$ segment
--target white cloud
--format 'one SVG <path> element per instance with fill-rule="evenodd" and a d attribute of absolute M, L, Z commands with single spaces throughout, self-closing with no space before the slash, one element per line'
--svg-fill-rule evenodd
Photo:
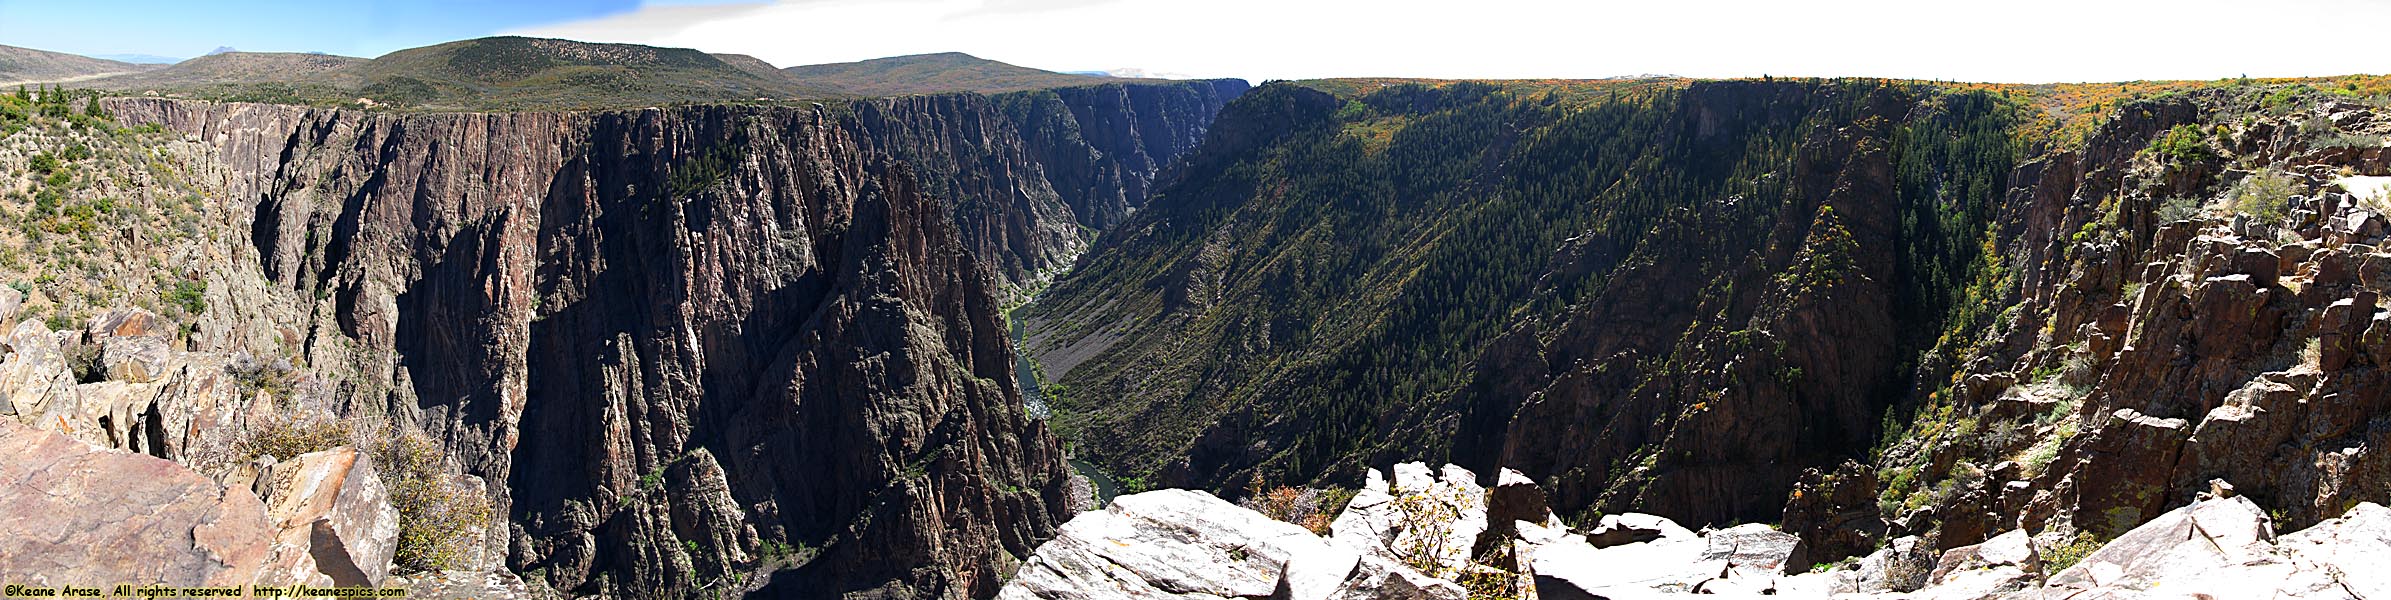
<path fill-rule="evenodd" d="M 783 66 L 952 50 L 1054 71 L 1128 68 L 1253 79 L 1364 76 L 1467 78 L 1597 77 L 1652 73 L 1713 77 L 1776 75 L 1844 75 L 2024 82 L 2322 75 L 2391 71 L 2391 60 L 2363 27 L 2331 25 L 2391 23 L 2391 4 L 2370 0 L 2283 0 L 2257 5 L 2219 0 L 2023 0 L 2001 3 L 1865 0 L 1802 3 L 1773 0 L 1687 0 L 1672 2 L 1599 0 L 924 0 L 802 0 L 734 8 L 656 4 L 626 15 L 537 27 L 511 33 L 684 47 L 749 54 Z"/>

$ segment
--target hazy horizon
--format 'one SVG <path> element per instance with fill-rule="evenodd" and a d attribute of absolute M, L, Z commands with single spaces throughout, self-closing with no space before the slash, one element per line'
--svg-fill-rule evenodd
<path fill-rule="evenodd" d="M 2292 0 L 2256 7 L 2234 2 L 2070 2 L 2031 0 L 1992 7 L 1923 6 L 1879 0 L 1841 0 L 1795 6 L 1758 0 L 1714 0 L 1670 3 L 1497 0 L 1484 2 L 1223 0 L 1199 5 L 1141 0 L 793 0 L 765 3 L 652 0 L 466 2 L 245 0 L 192 6 L 118 2 L 46 3 L 0 0 L 0 44 L 95 56 L 195 57 L 222 46 L 258 52 L 319 52 L 369 58 L 402 49 L 497 34 L 690 48 L 754 56 L 781 67 L 953 51 L 1060 73 L 1130 69 L 1173 77 L 1236 77 L 1253 80 L 1341 77 L 1407 77 L 1453 79 L 1585 79 L 1645 75 L 1715 78 L 1774 76 L 1849 76 L 2020 83 L 2331 76 L 2391 72 L 2365 36 L 2322 26 L 2321 22 L 2391 22 L 2391 0 Z"/>

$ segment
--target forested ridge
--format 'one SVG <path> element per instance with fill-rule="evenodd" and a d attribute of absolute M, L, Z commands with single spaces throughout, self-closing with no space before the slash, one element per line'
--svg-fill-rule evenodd
<path fill-rule="evenodd" d="M 1685 313 L 1687 323 L 1654 329 L 1635 362 L 1653 394 L 1712 355 L 1700 349 L 1706 342 L 1749 343 L 1745 321 L 1845 276 L 1877 276 L 1896 293 L 1901 335 L 1887 342 L 1909 359 L 1933 346 L 1943 325 L 1974 326 L 1976 304 L 1956 303 L 1976 278 L 1997 277 L 1981 264 L 1985 224 L 2017 158 L 2012 126 L 2028 108 L 2007 94 L 1870 80 L 1808 80 L 1655 86 L 1628 82 L 1589 83 L 1565 93 L 1484 83 L 1402 84 L 1347 97 L 1296 84 L 1267 85 L 1227 108 L 1207 144 L 1145 213 L 1107 234 L 1091 257 L 1028 315 L 1053 350 L 1073 342 L 1113 343 L 1079 363 L 1050 364 L 1066 426 L 1081 451 L 1156 483 L 1233 490 L 1253 478 L 1281 482 L 1342 480 L 1393 456 L 1483 464 L 1499 456 L 1513 398 L 1497 399 L 1481 363 L 1490 344 L 1507 332 L 1550 338 L 1573 314 L 1627 297 L 1663 268 L 1670 284 L 1696 291 L 1651 314 Z M 1844 154 L 1880 152 L 1899 191 L 1894 213 L 1859 216 L 1899 230 L 1871 233 L 1861 248 L 1827 231 L 1849 227 L 1827 207 Z M 1794 250 L 1815 262 L 1853 262 L 1860 251 L 1891 259 L 1880 274 L 1795 267 Z M 1889 367 L 1850 393 L 1890 407 L 1902 382 Z M 1830 451 L 1864 450 L 1874 431 L 1830 431 Z"/>

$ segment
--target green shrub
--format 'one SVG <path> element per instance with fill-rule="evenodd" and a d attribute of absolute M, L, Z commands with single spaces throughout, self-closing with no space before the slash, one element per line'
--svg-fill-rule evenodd
<path fill-rule="evenodd" d="M 1153 489 L 1143 477 L 1133 476 L 1122 476 L 1117 479 L 1121 494 L 1125 495 L 1130 494 L 1142 493 Z"/>
<path fill-rule="evenodd" d="M 243 354 L 235 357 L 225 368 L 244 395 L 253 395 L 258 392 L 265 392 L 278 401 L 288 404 L 295 386 L 298 373 L 285 361 L 265 361 Z"/>
<path fill-rule="evenodd" d="M 2075 537 L 2059 545 L 2043 549 L 2042 553 L 2045 563 L 2045 573 L 2056 573 L 2071 567 L 2099 549 L 2103 544 L 2098 538 L 2089 533 L 2079 532 Z"/>
<path fill-rule="evenodd" d="M 1442 561 L 1448 550 L 1457 541 L 1448 539 L 1448 533 L 1440 524 L 1451 522 L 1457 517 L 1456 509 L 1428 492 L 1416 491 L 1397 495 L 1392 503 L 1397 512 L 1396 531 L 1412 533 L 1394 548 L 1400 562 L 1431 576 L 1446 577 L 1452 574 Z"/>
<path fill-rule="evenodd" d="M 2150 151 L 2177 161 L 2196 161 L 2214 158 L 2218 155 L 2208 146 L 2206 132 L 2196 125 L 2186 124 L 2176 126 L 2163 135 L 2152 141 Z"/>
<path fill-rule="evenodd" d="M 480 538 L 471 534 L 477 528 L 485 527 L 490 522 L 492 507 L 483 490 L 473 489 L 452 479 L 445 467 L 445 456 L 435 444 L 419 431 L 395 431 L 370 449 L 369 455 L 389 491 L 391 502 L 399 514 L 399 533 L 393 565 L 409 571 L 434 571 L 459 566 Z"/>
<path fill-rule="evenodd" d="M 2229 193 L 2230 205 L 2234 210 L 2271 223 L 2282 220 L 2286 216 L 2290 196 L 2295 192 L 2296 184 L 2291 176 L 2275 169 L 2269 168 L 2253 174 L 2235 183 Z"/>
<path fill-rule="evenodd" d="M 202 313 L 208 308 L 204 295 L 208 287 L 206 282 L 186 279 L 175 283 L 164 295 L 164 300 L 170 305 L 180 308 L 184 313 L 194 315 Z"/>
<path fill-rule="evenodd" d="M 2027 474 L 2037 476 L 2045 472 L 2049 465 L 2054 461 L 2063 441 L 2059 436 L 2054 435 L 2038 442 L 2023 453 L 2019 461 Z"/>
<path fill-rule="evenodd" d="M 2178 197 L 2165 200 L 2158 206 L 2155 212 L 2156 219 L 2160 223 L 2171 223 L 2190 219 L 2198 215 L 2201 209 L 2201 202 L 2189 197 Z"/>
<path fill-rule="evenodd" d="M 2340 132 L 2335 132 L 2318 138 L 2312 145 L 2318 148 L 2369 148 L 2382 147 L 2384 142 L 2384 136 L 2369 134 L 2356 134 Z"/>

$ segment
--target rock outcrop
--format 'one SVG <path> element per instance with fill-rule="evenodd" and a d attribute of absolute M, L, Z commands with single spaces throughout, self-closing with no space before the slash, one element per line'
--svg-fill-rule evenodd
<path fill-rule="evenodd" d="M 1430 577 L 1378 554 L 1358 551 L 1329 542 L 1296 525 L 1281 522 L 1197 491 L 1164 490 L 1118 497 L 1104 510 L 1084 513 L 1065 524 L 1055 539 L 1039 547 L 998 597 L 1005 600 L 1131 598 L 1284 598 L 1306 600 L 1463 600 L 1465 592 L 1454 583 Z"/>
<path fill-rule="evenodd" d="M 2043 598 L 2300 598 L 2357 600 L 2391 593 L 2391 580 L 2372 567 L 2391 557 L 2391 509 L 2367 502 L 2305 531 L 2277 537 L 2266 514 L 2244 496 L 2220 496 L 2171 509 L 2053 572 L 2050 552 L 2083 552 L 2046 546 L 2021 529 L 1937 553 L 1920 537 L 1901 537 L 1859 560 L 1796 576 L 1799 537 L 1757 523 L 1695 533 L 1661 517 L 1631 513 L 1605 516 L 1594 532 L 1650 532 L 1627 541 L 1574 532 L 1549 514 L 1534 520 L 1513 520 L 1504 539 L 1527 556 L 1511 574 L 1534 582 L 1508 591 L 1480 590 L 1468 596 L 1556 600 L 1726 596 L 1906 600 L 2023 600 Z M 1372 470 L 1368 488 L 1337 518 L 1338 532 L 1330 540 L 1195 491 L 1167 490 L 1121 497 L 1107 510 L 1082 514 L 1063 527 L 1060 537 L 1040 547 L 998 597 L 1007 599 L 1182 598 L 1378 599 L 1461 598 L 1463 591 L 1451 577 L 1485 565 L 1417 552 L 1420 540 L 1485 523 L 1487 501 L 1465 506 L 1446 502 L 1465 492 L 1497 497 L 1471 485 L 1472 474 L 1449 465 L 1433 478 L 1424 463 L 1397 464 L 1393 484 Z M 1424 564 L 1443 577 L 1409 568 Z M 1391 535 L 1376 524 L 1398 524 Z M 1511 494 L 1533 488 L 1515 482 Z"/>
<path fill-rule="evenodd" d="M 2088 598 L 2132 597 L 2156 589 L 2188 596 L 2202 594 L 2216 598 L 2369 598 L 2391 593 L 2391 581 L 2381 577 L 2380 561 L 2391 557 L 2391 511 L 2372 503 L 2358 505 L 2339 518 L 2279 539 L 2268 516 L 2246 497 L 2207 500 L 2167 512 L 2116 538 L 2072 567 L 2051 575 L 2047 588 L 2051 594 Z"/>
<path fill-rule="evenodd" d="M 103 105 L 124 124 L 179 133 L 180 177 L 208 196 L 241 205 L 210 227 L 192 306 L 208 305 L 183 324 L 143 311 L 113 311 L 68 334 L 27 319 L 7 338 L 2 413 L 88 442 L 206 466 L 242 460 L 217 455 L 267 420 L 333 416 L 431 432 L 449 464 L 496 502 L 501 520 L 476 526 L 462 567 L 540 573 L 527 587 L 628 597 L 673 596 L 708 587 L 804 598 L 881 593 L 983 598 L 1069 511 L 1061 450 L 1042 424 L 1023 416 L 997 304 L 1070 261 L 1092 234 L 1140 205 L 1170 162 L 1190 150 L 1242 81 L 1106 85 L 995 96 L 952 94 L 785 108 L 700 107 L 595 113 L 398 114 L 150 99 L 108 99 Z M 355 545 L 354 530 L 381 527 L 346 504 L 373 493 L 341 486 L 355 460 L 313 457 L 248 471 L 282 518 L 313 527 L 339 550 L 313 554 L 338 581 L 383 580 L 389 549 Z M 298 476 L 343 492 L 276 497 L 274 480 Z"/>
<path fill-rule="evenodd" d="M 0 578 L 37 584 L 94 586 L 135 580 L 181 586 L 239 586 L 255 582 L 273 554 L 276 530 L 260 500 L 244 487 L 228 488 L 172 462 L 154 457 L 112 451 L 0 418 L 0 479 L 0 540 Z"/>
<path fill-rule="evenodd" d="M 397 515 L 372 467 L 347 447 L 299 456 L 274 468 L 261 485 L 267 492 L 263 500 L 244 485 L 224 486 L 171 460 L 108 449 L 0 418 L 0 482 L 0 546 L 0 579 L 39 585 L 103 586 L 129 582 L 183 586 L 374 586 L 384 583 L 396 547 Z"/>
<path fill-rule="evenodd" d="M 388 575 L 397 547 L 398 515 L 375 468 L 352 447 L 339 448 L 304 454 L 277 463 L 260 475 L 258 486 L 267 491 L 261 495 L 269 519 L 281 533 L 276 537 L 279 564 L 287 564 L 288 571 L 266 574 L 273 579 L 316 586 L 369 587 L 380 585 Z"/>
<path fill-rule="evenodd" d="M 1036 127 L 1043 137 L 1028 141 L 994 100 L 971 95 L 805 108 L 699 107 L 585 114 L 399 115 L 272 106 L 113 98 L 106 105 L 127 125 L 156 125 L 206 145 L 219 194 L 254 206 L 226 237 L 227 274 L 208 286 L 232 296 L 188 337 L 205 356 L 295 354 L 320 387 L 309 405 L 350 417 L 375 417 L 432 433 L 454 467 L 485 482 L 507 523 L 490 523 L 483 553 L 563 593 L 669 597 L 701 588 L 742 588 L 785 598 L 890 593 L 983 597 L 1069 512 L 1062 452 L 1043 424 L 1024 416 L 997 307 L 1006 283 L 1058 265 L 1085 235 L 1037 161 L 1077 151 L 1142 183 L 1197 135 L 1236 85 L 1113 93 L 1172 97 L 1119 106 L 1155 114 L 1113 114 L 1096 98 Z M 131 404 L 133 418 L 166 433 L 137 447 L 179 457 L 197 415 L 239 414 L 249 400 Z M 123 341 L 103 349 L 130 385 L 202 391 L 237 387 L 193 385 L 230 361 L 150 372 L 149 347 Z M 29 411 L 57 412 L 86 400 L 38 401 L 73 386 L 60 361 L 25 360 L 12 379 Z M 26 330 L 27 358 L 49 357 L 40 332 Z M 1075 194 L 1093 195 L 1104 186 L 1077 181 Z"/>

